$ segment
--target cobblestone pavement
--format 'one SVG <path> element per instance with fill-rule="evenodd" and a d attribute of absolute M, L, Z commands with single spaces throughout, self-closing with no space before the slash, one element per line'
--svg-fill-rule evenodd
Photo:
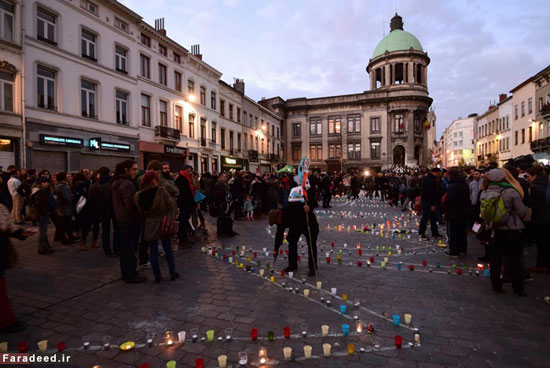
<path fill-rule="evenodd" d="M 45 256 L 37 255 L 37 238 L 16 243 L 21 259 L 19 266 L 7 272 L 8 293 L 18 317 L 27 327 L 26 331 L 13 335 L 0 334 L 0 341 L 9 341 L 9 351 L 16 351 L 18 342 L 27 341 L 32 351 L 38 341 L 46 338 L 53 353 L 59 341 L 65 341 L 67 349 L 75 353 L 75 365 L 79 367 L 139 367 L 143 362 L 155 367 L 165 367 L 166 361 L 175 360 L 178 367 L 194 367 L 196 358 L 203 358 L 207 367 L 218 367 L 218 355 L 228 355 L 228 366 L 238 366 L 238 352 L 247 352 L 250 366 L 258 365 L 258 352 L 262 346 L 267 350 L 268 363 L 284 367 L 302 366 L 331 367 L 381 366 L 386 367 L 549 367 L 548 350 L 550 343 L 550 308 L 543 300 L 543 295 L 550 295 L 549 275 L 538 275 L 526 285 L 527 297 L 516 298 L 508 285 L 499 296 L 491 291 L 489 281 L 476 267 L 483 248 L 471 237 L 468 256 L 463 259 L 447 259 L 436 241 L 419 242 L 415 231 L 417 218 L 377 202 L 361 201 L 351 204 L 335 199 L 332 210 L 317 210 L 320 225 L 318 277 L 307 277 L 307 247 L 301 247 L 300 269 L 290 278 L 279 273 L 287 264 L 284 251 L 275 264 L 273 274 L 265 266 L 274 262 L 265 252 L 272 250 L 274 230 L 267 227 L 266 220 L 236 222 L 234 229 L 241 235 L 217 240 L 209 217 L 210 241 L 176 253 L 176 267 L 181 276 L 179 280 L 129 285 L 120 281 L 118 258 L 105 258 L 101 248 L 82 252 L 77 246 L 54 245 L 55 253 Z M 186 343 L 166 347 L 162 335 L 165 330 L 187 332 Z M 130 351 L 121 351 L 114 346 L 126 341 L 136 341 L 136 347 Z M 215 331 L 215 342 L 200 342 L 209 328 Z M 104 336 L 111 336 L 113 347 L 108 350 L 100 349 Z M 332 344 L 332 358 L 323 357 L 322 344 Z M 526 248 L 526 266 L 532 265 L 534 248 Z M 365 326 L 362 333 L 356 333 L 355 313 Z M 292 347 L 292 360 L 284 360 L 283 347 Z M 410 346 L 414 341 L 413 327 L 419 329 L 421 343 Z M 304 359 L 304 345 L 312 346 L 312 359 Z M 394 341 L 395 334 L 403 337 L 403 347 L 397 350 Z M 153 347 L 146 346 L 146 335 L 155 332 Z M 321 336 L 321 325 L 331 326 L 329 336 Z M 258 328 L 259 340 L 251 341 L 251 328 Z M 342 323 L 351 326 L 349 336 L 342 336 Z M 89 336 L 90 349 L 82 349 L 83 336 Z M 290 339 L 284 339 L 283 330 L 287 325 L 292 330 Z M 198 342 L 192 343 L 191 330 L 197 328 Z M 347 344 L 354 344 L 355 355 L 347 355 Z M 365 334 L 367 324 L 374 325 L 375 333 Z M 409 326 L 404 321 L 405 313 L 413 315 Z M 232 328 L 231 341 L 226 340 L 226 328 Z M 393 315 L 400 315 L 400 325 L 394 326 Z M 340 304 L 347 307 L 346 315 L 340 313 Z M 268 331 L 273 331 L 274 341 L 268 341 Z M 161 268 L 166 276 L 168 267 L 163 263 Z M 152 271 L 142 271 L 152 280 Z M 388 257 L 384 269 L 380 265 Z M 246 265 L 255 269 L 247 272 Z"/>

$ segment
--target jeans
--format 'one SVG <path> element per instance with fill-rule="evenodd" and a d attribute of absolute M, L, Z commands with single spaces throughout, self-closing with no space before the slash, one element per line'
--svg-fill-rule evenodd
<path fill-rule="evenodd" d="M 508 275 L 512 282 L 512 288 L 515 293 L 521 293 L 524 291 L 523 286 L 523 278 L 522 253 L 521 234 L 519 230 L 495 230 L 494 234 L 494 239 L 490 242 L 491 252 L 490 270 L 491 282 L 493 289 L 498 290 L 502 289 L 501 273 L 501 269 L 504 257 L 506 257 L 508 264 Z"/>
<path fill-rule="evenodd" d="M 138 276 L 138 273 L 136 269 L 137 264 L 136 253 L 138 245 L 140 233 L 140 224 L 131 222 L 126 223 L 118 222 L 120 241 L 120 261 L 121 275 L 122 279 L 127 280 Z"/>
<path fill-rule="evenodd" d="M 41 215 L 39 218 L 39 250 L 42 249 L 50 248 L 50 246 L 47 237 L 47 232 L 49 221 L 49 217 L 46 213 L 46 215 Z"/>
<path fill-rule="evenodd" d="M 156 280 L 160 280 L 162 278 L 159 265 L 158 258 L 158 241 L 152 241 L 148 242 L 150 254 L 150 260 L 152 269 Z M 162 246 L 164 250 L 166 259 L 168 266 L 170 275 L 172 276 L 176 274 L 175 267 L 174 256 L 172 250 L 170 238 L 161 240 Z"/>
<path fill-rule="evenodd" d="M 422 215 L 419 228 L 419 235 L 425 235 L 426 230 L 428 221 L 430 222 L 432 236 L 438 236 L 439 234 L 437 226 L 436 211 L 431 211 L 431 205 L 427 203 L 423 202 L 422 205 Z"/>
<path fill-rule="evenodd" d="M 465 220 L 461 221 L 449 221 L 448 224 L 449 246 L 449 253 L 453 255 L 458 255 L 461 253 L 467 253 L 467 239 L 466 222 Z"/>

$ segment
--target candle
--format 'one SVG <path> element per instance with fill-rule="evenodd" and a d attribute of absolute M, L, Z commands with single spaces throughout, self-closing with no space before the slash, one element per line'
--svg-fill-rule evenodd
<path fill-rule="evenodd" d="M 345 314 L 344 315 L 346 314 L 347 306 L 345 305 L 340 305 L 339 308 L 340 306 L 340 310 L 341 314 Z"/>
<path fill-rule="evenodd" d="M 258 329 L 256 328 L 252 328 L 251 331 L 251 339 L 254 341 L 256 341 L 258 336 Z"/>
<path fill-rule="evenodd" d="M 111 336 L 106 336 L 102 338 L 103 348 L 104 350 L 108 350 L 110 349 L 111 341 L 112 340 Z"/>
<path fill-rule="evenodd" d="M 323 325 L 321 326 L 322 332 L 322 336 L 326 337 L 327 335 L 328 337 L 329 331 L 329 326 L 327 325 Z"/>
<path fill-rule="evenodd" d="M 349 356 L 353 356 L 354 355 L 355 349 L 354 344 L 347 344 L 347 351 Z"/>
<path fill-rule="evenodd" d="M 172 360 L 166 363 L 166 368 L 175 368 L 176 366 L 176 361 L 174 360 Z M 140 364 L 140 368 L 148 368 L 151 366 L 147 363 L 145 363 L 141 365 Z"/>
<path fill-rule="evenodd" d="M 169 347 L 173 346 L 174 342 L 174 337 L 172 332 L 168 330 L 164 333 L 164 340 L 165 344 Z"/>
<path fill-rule="evenodd" d="M 268 340 L 269 342 L 273 342 L 274 340 L 274 332 L 272 331 L 268 331 Z"/>
<path fill-rule="evenodd" d="M 283 328 L 284 337 L 287 339 L 291 338 L 290 337 L 291 330 L 289 326 Z"/>
<path fill-rule="evenodd" d="M 405 314 L 404 315 L 404 319 L 406 324 L 409 325 L 411 324 L 412 319 L 412 315 L 407 313 Z"/>
<path fill-rule="evenodd" d="M 44 353 L 48 350 L 47 349 L 48 340 L 42 340 L 38 342 L 37 345 L 40 352 Z"/>
<path fill-rule="evenodd" d="M 420 344 L 420 335 L 419 333 L 415 333 L 414 335 L 414 339 L 417 344 Z"/>
<path fill-rule="evenodd" d="M 66 346 L 65 342 L 63 341 L 62 341 L 58 343 L 58 352 L 63 352 L 65 350 Z"/>
<path fill-rule="evenodd" d="M 309 297 L 309 289 L 304 289 L 303 292 L 305 297 Z"/>
<path fill-rule="evenodd" d="M 342 324 L 342 332 L 344 336 L 348 336 L 349 332 L 349 330 L 350 326 L 347 324 Z"/>
<path fill-rule="evenodd" d="M 204 358 L 199 358 L 195 359 L 195 367 L 198 368 L 204 368 Z"/>
<path fill-rule="evenodd" d="M 198 336 L 198 329 L 196 328 L 192 329 L 191 328 L 190 332 L 192 336 L 192 341 L 193 343 L 197 342 Z"/>
<path fill-rule="evenodd" d="M 244 366 L 248 363 L 248 358 L 246 352 L 239 352 L 239 365 Z"/>
<path fill-rule="evenodd" d="M 27 353 L 28 349 L 28 343 L 26 342 L 22 342 L 18 344 L 18 349 L 19 353 Z"/>
<path fill-rule="evenodd" d="M 327 343 L 326 343 L 322 345 L 323 347 L 323 355 L 326 357 L 330 357 L 331 355 L 331 345 Z"/>
<path fill-rule="evenodd" d="M 395 326 L 399 326 L 400 320 L 400 316 L 398 315 L 393 315 L 393 322 Z"/>
<path fill-rule="evenodd" d="M 275 280 L 274 276 L 271 276 L 270 279 L 271 282 L 274 282 Z"/>
<path fill-rule="evenodd" d="M 305 346 L 304 347 L 304 355 L 305 359 L 309 359 L 311 358 L 312 348 L 311 346 L 307 345 Z"/>
<path fill-rule="evenodd" d="M 301 325 L 302 333 L 302 337 L 307 337 L 307 330 L 308 326 L 307 324 L 303 324 Z"/>
<path fill-rule="evenodd" d="M 395 335 L 395 345 L 397 348 L 401 348 L 402 346 L 402 337 L 398 335 Z"/>
<path fill-rule="evenodd" d="M 354 310 L 353 312 L 353 316 L 354 320 L 358 320 L 359 318 L 360 313 L 359 310 Z"/>
<path fill-rule="evenodd" d="M 347 293 L 343 293 L 342 295 L 342 299 L 343 301 L 347 301 L 348 297 Z"/>
<path fill-rule="evenodd" d="M 264 269 L 260 269 L 260 276 L 263 277 L 264 275 L 264 271 L 265 273 Z"/>
<path fill-rule="evenodd" d="M 284 348 L 283 349 L 284 359 L 288 359 L 287 360 L 291 359 L 292 352 L 292 348 L 290 347 L 286 347 Z"/>
<path fill-rule="evenodd" d="M 218 357 L 218 364 L 220 368 L 225 368 L 227 363 L 227 355 L 221 355 L 219 356 Z"/>
<path fill-rule="evenodd" d="M 232 328 L 227 328 L 225 329 L 226 341 L 231 341 L 231 337 L 233 330 Z"/>
<path fill-rule="evenodd" d="M 259 352 L 259 360 L 260 364 L 265 364 L 267 361 L 267 350 L 262 347 Z"/>
<path fill-rule="evenodd" d="M 337 288 L 333 288 L 335 287 L 331 288 L 331 291 L 332 295 L 336 295 L 337 291 Z"/>

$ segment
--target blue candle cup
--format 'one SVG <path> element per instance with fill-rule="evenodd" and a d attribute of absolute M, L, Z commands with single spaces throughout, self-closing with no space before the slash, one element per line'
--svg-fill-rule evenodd
<path fill-rule="evenodd" d="M 342 331 L 344 336 L 348 336 L 349 334 L 349 330 L 350 326 L 347 324 L 342 324 Z"/>
<path fill-rule="evenodd" d="M 397 264 L 397 269 L 400 270 L 401 270 L 402 266 L 402 264 L 400 263 Z"/>
<path fill-rule="evenodd" d="M 400 320 L 400 315 L 393 315 L 393 321 L 395 326 L 399 326 Z"/>
<path fill-rule="evenodd" d="M 441 265 L 440 262 L 436 262 L 436 267 L 439 268 L 440 268 Z"/>
<path fill-rule="evenodd" d="M 485 269 L 487 270 L 484 270 L 484 274 L 482 274 L 486 277 L 488 277 L 490 275 L 489 270 Z"/>
<path fill-rule="evenodd" d="M 347 308 L 347 306 L 345 305 L 340 305 L 340 311 L 342 314 L 346 314 Z"/>

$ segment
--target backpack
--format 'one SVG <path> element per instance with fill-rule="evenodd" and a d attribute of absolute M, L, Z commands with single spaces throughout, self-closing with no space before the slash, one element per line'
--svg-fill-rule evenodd
<path fill-rule="evenodd" d="M 488 228 L 492 228 L 499 225 L 506 223 L 510 215 L 509 211 L 506 209 L 502 195 L 503 190 L 496 192 L 497 191 L 486 192 L 485 198 L 480 200 L 480 216 Z"/>

